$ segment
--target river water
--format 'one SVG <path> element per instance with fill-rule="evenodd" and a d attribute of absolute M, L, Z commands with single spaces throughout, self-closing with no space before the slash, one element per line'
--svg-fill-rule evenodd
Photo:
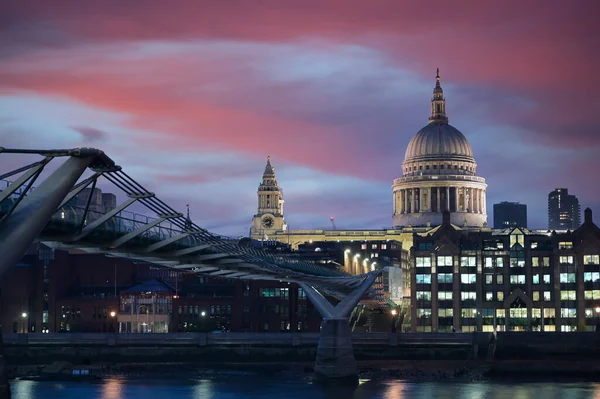
<path fill-rule="evenodd" d="M 324 398 L 357 399 L 436 398 L 473 398 L 524 399 L 533 398 L 552 399 L 567 398 L 571 399 L 600 398 L 600 383 L 578 382 L 501 382 L 481 381 L 469 383 L 443 382 L 408 383 L 400 381 L 362 381 L 357 387 L 324 387 L 306 380 L 292 381 L 274 377 L 235 376 L 190 380 L 161 380 L 113 378 L 95 382 L 50 382 L 16 381 L 12 383 L 13 399 L 51 399 L 55 398 L 68 399 L 75 398 L 96 399 L 185 399 L 189 398 L 216 399 L 252 398 L 295 399 L 305 398 L 316 399 Z"/>

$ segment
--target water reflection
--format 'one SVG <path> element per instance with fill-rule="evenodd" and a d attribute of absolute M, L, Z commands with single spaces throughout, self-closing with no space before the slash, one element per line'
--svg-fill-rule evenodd
<path fill-rule="evenodd" d="M 167 398 L 180 399 L 194 398 L 209 399 L 243 398 L 253 399 L 271 397 L 281 399 L 323 399 L 328 398 L 367 399 L 445 398 L 486 399 L 531 399 L 536 398 L 555 399 L 600 399 L 600 383 L 550 383 L 494 382 L 459 383 L 444 382 L 410 383 L 399 381 L 363 381 L 356 387 L 314 384 L 306 380 L 283 380 L 277 377 L 254 375 L 229 375 L 208 379 L 154 380 L 148 379 L 109 379 L 98 382 L 48 382 L 16 381 L 12 383 L 13 399 L 48 399 L 57 398 L 72 399 L 77 398 L 96 399 L 163 399 Z"/>
<path fill-rule="evenodd" d="M 123 381 L 115 378 L 111 378 L 113 379 L 108 379 L 103 382 L 102 399 L 120 399 L 124 398 L 123 393 Z"/>

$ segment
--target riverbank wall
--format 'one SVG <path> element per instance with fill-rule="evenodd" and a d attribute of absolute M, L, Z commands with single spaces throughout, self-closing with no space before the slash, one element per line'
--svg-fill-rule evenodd
<path fill-rule="evenodd" d="M 47 364 L 57 361 L 66 361 L 76 364 L 107 363 L 158 363 L 173 362 L 194 363 L 263 362 L 295 362 L 314 361 L 319 334 L 313 333 L 233 333 L 215 334 L 195 333 L 173 334 L 102 334 L 65 333 L 61 334 L 4 334 L 5 357 L 9 365 L 38 364 Z M 473 360 L 490 363 L 512 361 L 592 361 L 600 357 L 600 333 L 592 332 L 570 333 L 539 333 L 535 332 L 517 333 L 498 333 L 495 338 L 489 333 L 422 333 L 386 333 L 352 334 L 356 360 L 409 360 L 422 361 L 445 360 Z"/>

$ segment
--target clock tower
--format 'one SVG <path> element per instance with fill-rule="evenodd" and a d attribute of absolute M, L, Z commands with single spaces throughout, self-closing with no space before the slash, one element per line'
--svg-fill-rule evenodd
<path fill-rule="evenodd" d="M 274 170 L 268 157 L 261 183 L 258 188 L 258 207 L 257 212 L 252 221 L 251 236 L 260 236 L 263 238 L 272 234 L 281 233 L 287 230 L 287 226 L 284 220 L 283 211 L 283 205 L 284 203 L 282 190 L 278 186 Z"/>

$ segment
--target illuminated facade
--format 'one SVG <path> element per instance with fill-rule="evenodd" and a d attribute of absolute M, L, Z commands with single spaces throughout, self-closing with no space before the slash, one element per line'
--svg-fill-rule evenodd
<path fill-rule="evenodd" d="M 470 144 L 461 132 L 449 124 L 446 114 L 446 103 L 440 83 L 439 70 L 438 71 L 431 106 L 431 114 L 429 118 L 429 124 L 418 131 L 408 144 L 402 166 L 402 177 L 394 179 L 393 190 L 394 210 L 393 223 L 394 227 L 419 226 L 434 226 L 442 223 L 442 212 L 449 211 L 452 224 L 467 227 L 487 227 L 486 192 L 487 185 L 485 179 L 476 175 L 477 167 Z"/>
<path fill-rule="evenodd" d="M 593 223 L 591 210 L 586 209 L 584 224 L 573 232 L 558 234 L 543 234 L 522 228 L 513 228 L 500 231 L 476 233 L 456 230 L 447 220 L 432 236 L 416 237 L 411 255 L 415 266 L 411 281 L 412 331 L 491 331 L 495 328 L 500 331 L 592 331 L 600 328 L 600 229 Z"/>

